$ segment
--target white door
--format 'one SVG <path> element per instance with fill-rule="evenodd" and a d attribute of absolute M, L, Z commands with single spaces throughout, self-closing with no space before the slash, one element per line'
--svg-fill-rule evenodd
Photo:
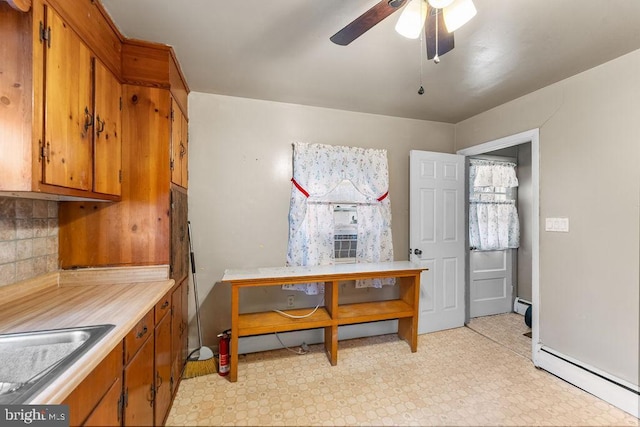
<path fill-rule="evenodd" d="M 513 267 L 514 249 L 506 250 L 484 251 L 470 250 L 470 318 L 506 313 L 513 311 Z"/>
<path fill-rule="evenodd" d="M 463 326 L 465 318 L 464 293 L 465 283 L 465 225 L 464 221 L 465 203 L 465 156 L 412 150 L 410 156 L 410 260 L 421 264 L 429 269 L 421 275 L 418 334 Z"/>

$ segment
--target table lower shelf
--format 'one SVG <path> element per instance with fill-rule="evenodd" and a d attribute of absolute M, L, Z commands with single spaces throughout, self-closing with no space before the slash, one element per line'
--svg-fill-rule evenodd
<path fill-rule="evenodd" d="M 271 311 L 254 313 L 240 314 L 238 321 L 238 336 L 247 336 L 264 334 L 278 332 L 283 332 L 319 328 L 332 326 L 333 322 L 331 317 L 324 307 L 319 307 L 317 311 L 308 317 L 297 319 L 290 318 L 276 312 Z M 286 313 L 297 316 L 305 315 L 311 312 L 314 308 L 305 308 L 301 309 L 287 310 Z"/>
<path fill-rule="evenodd" d="M 338 325 L 343 325 L 403 318 L 412 317 L 414 314 L 414 308 L 407 303 L 401 300 L 390 300 L 386 301 L 369 302 L 339 305 L 337 319 Z"/>
<path fill-rule="evenodd" d="M 414 316 L 414 308 L 403 300 L 389 300 L 383 301 L 338 305 L 337 314 L 333 319 L 325 307 L 319 307 L 313 314 L 303 318 L 290 318 L 274 311 L 242 314 L 239 315 L 238 324 L 238 336 L 245 336 L 258 335 L 276 332 L 284 332 L 319 328 L 403 318 L 408 318 Z M 303 316 L 309 314 L 314 308 L 304 308 L 302 309 L 287 310 L 286 313 L 296 316 Z"/>

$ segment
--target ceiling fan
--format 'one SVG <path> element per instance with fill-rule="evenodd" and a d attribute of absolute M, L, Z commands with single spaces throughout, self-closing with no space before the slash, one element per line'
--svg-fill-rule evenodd
<path fill-rule="evenodd" d="M 396 25 L 396 31 L 408 38 L 418 38 L 424 26 L 427 55 L 427 59 L 433 59 L 437 64 L 440 57 L 454 48 L 454 37 L 453 32 L 471 19 L 477 13 L 472 0 L 382 0 L 332 36 L 329 39 L 336 44 L 346 46 L 386 18 L 407 4 Z"/>

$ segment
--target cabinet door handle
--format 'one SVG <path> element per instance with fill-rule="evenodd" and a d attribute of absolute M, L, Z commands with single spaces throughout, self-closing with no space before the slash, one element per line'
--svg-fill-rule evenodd
<path fill-rule="evenodd" d="M 98 136 L 104 131 L 105 127 L 105 121 L 100 119 L 100 117 L 98 114 L 96 117 L 96 121 L 98 125 L 96 132 Z"/>
<path fill-rule="evenodd" d="M 143 331 L 138 332 L 137 337 L 139 339 L 141 338 L 147 333 L 148 329 L 146 325 L 145 325 L 142 330 Z"/>
<path fill-rule="evenodd" d="M 155 398 L 155 389 L 153 385 L 151 383 L 149 393 L 147 399 L 152 407 L 153 407 L 154 402 Z"/>
<path fill-rule="evenodd" d="M 156 385 L 155 390 L 157 391 L 161 385 L 162 385 L 163 381 L 162 377 L 159 372 L 156 372 Z"/>
<path fill-rule="evenodd" d="M 184 157 L 184 156 L 186 152 L 186 147 L 182 144 L 184 143 L 180 143 L 180 154 L 179 152 L 180 158 Z"/>
<path fill-rule="evenodd" d="M 161 309 L 164 309 L 168 307 L 169 303 L 169 301 L 168 300 L 164 300 L 166 301 L 162 304 Z"/>
<path fill-rule="evenodd" d="M 88 129 L 88 128 L 94 125 L 94 120 L 93 115 L 91 115 L 88 109 L 88 107 L 85 107 L 85 120 L 84 129 L 86 133 Z"/>

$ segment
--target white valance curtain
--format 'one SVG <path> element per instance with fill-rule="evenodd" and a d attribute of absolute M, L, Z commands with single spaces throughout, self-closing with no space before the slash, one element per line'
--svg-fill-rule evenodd
<path fill-rule="evenodd" d="M 393 260 L 390 200 L 388 196 L 389 177 L 386 150 L 317 144 L 293 143 L 293 172 L 289 219 L 289 237 L 287 257 L 287 266 L 329 265 L 334 263 L 334 216 L 331 193 L 335 189 L 345 180 L 349 181 L 357 191 L 353 192 L 355 200 L 343 200 L 357 205 L 357 243 L 356 262 L 380 262 Z M 310 294 L 317 294 L 323 291 L 322 285 L 315 283 L 300 285 L 284 285 L 286 289 L 300 290 Z M 370 286 L 379 287 L 385 284 L 392 284 L 394 280 L 382 279 L 356 282 L 359 287 Z"/>
<path fill-rule="evenodd" d="M 470 245 L 478 250 L 498 250 L 518 248 L 520 235 L 518 215 L 514 200 L 509 200 L 503 195 L 507 193 L 506 189 L 518 186 L 515 163 L 508 162 L 470 159 L 469 176 L 470 195 L 469 214 L 469 229 Z"/>

